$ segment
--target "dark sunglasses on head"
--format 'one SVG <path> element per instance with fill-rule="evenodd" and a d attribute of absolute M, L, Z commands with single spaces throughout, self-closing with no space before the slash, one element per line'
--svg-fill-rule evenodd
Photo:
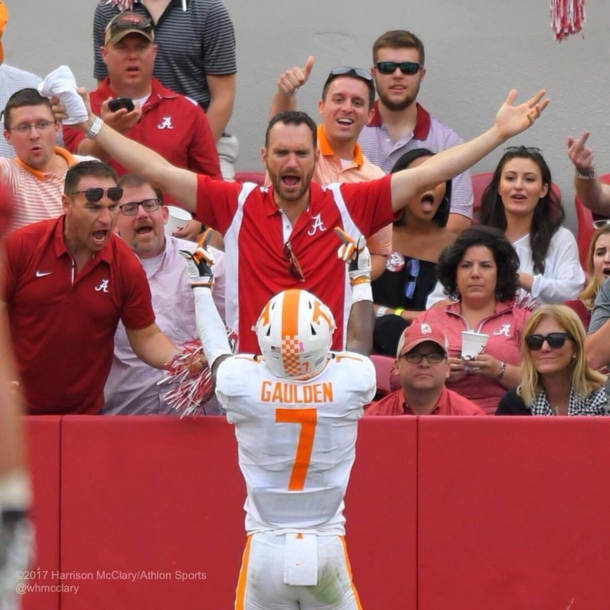
<path fill-rule="evenodd" d="M 73 191 L 68 194 L 75 195 L 81 193 L 85 195 L 87 202 L 92 203 L 96 203 L 100 201 L 106 192 L 109 199 L 113 202 L 119 202 L 123 195 L 123 188 L 119 187 L 111 187 L 107 189 L 97 187 L 93 187 L 85 190 Z"/>
<path fill-rule="evenodd" d="M 283 252 L 284 258 L 289 262 L 288 268 L 290 273 L 293 277 L 301 282 L 305 282 L 305 278 L 301 267 L 297 258 L 292 249 L 290 241 L 285 243 Z"/>
<path fill-rule="evenodd" d="M 403 75 L 413 75 L 420 71 L 421 67 L 421 63 L 407 61 L 403 62 L 383 61 L 376 63 L 376 70 L 382 74 L 387 75 L 395 74 L 394 73 L 398 67 Z"/>
<path fill-rule="evenodd" d="M 511 146 L 504 148 L 504 154 L 509 153 L 515 153 L 519 154 L 520 153 L 535 154 L 542 155 L 543 153 L 542 149 L 537 147 L 515 146 Z"/>
<path fill-rule="evenodd" d="M 126 216 L 134 215 L 137 213 L 139 206 L 142 206 L 145 211 L 149 213 L 154 212 L 158 210 L 161 204 L 160 199 L 151 198 L 150 199 L 146 199 L 139 202 L 131 202 L 125 203 L 119 206 L 121 213 Z"/>
<path fill-rule="evenodd" d="M 564 346 L 566 340 L 568 339 L 573 340 L 569 333 L 565 332 L 554 332 L 546 335 L 536 334 L 532 334 L 525 337 L 525 342 L 528 348 L 533 351 L 537 351 L 541 349 L 545 340 L 551 349 L 558 349 Z"/>

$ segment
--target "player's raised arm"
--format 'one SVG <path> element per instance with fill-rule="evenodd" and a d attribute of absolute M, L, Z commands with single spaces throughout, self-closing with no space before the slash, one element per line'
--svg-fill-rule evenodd
<path fill-rule="evenodd" d="M 213 258 L 207 247 L 212 232 L 209 228 L 202 236 L 194 253 L 181 251 L 189 263 L 189 273 L 191 286 L 194 292 L 197 328 L 205 356 L 215 381 L 218 368 L 221 362 L 232 355 L 225 327 L 212 297 L 212 288 L 214 281 L 211 267 L 214 262 Z"/>
<path fill-rule="evenodd" d="M 395 212 L 402 209 L 411 198 L 424 191 L 452 178 L 468 169 L 510 138 L 528 129 L 539 117 L 549 103 L 549 99 L 544 99 L 546 91 L 542 90 L 521 105 L 513 105 L 518 93 L 513 88 L 497 113 L 494 124 L 488 131 L 469 141 L 439 153 L 423 164 L 415 168 L 403 170 L 392 175 L 392 205 Z"/>
<path fill-rule="evenodd" d="M 346 349 L 367 356 L 371 353 L 373 346 L 373 338 L 374 320 L 372 294 L 370 279 L 371 267 L 371 258 L 363 235 L 355 241 L 339 228 L 334 229 L 342 243 L 338 251 L 338 256 L 349 265 L 349 275 L 352 288 L 352 303 L 348 321 Z"/>

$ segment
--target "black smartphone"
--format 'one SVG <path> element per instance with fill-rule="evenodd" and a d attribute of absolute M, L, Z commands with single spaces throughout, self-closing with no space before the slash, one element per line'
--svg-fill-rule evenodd
<path fill-rule="evenodd" d="M 129 112 L 133 111 L 135 107 L 134 103 L 131 99 L 122 97 L 123 98 L 117 98 L 109 101 L 108 106 L 111 112 L 115 112 L 122 108 L 124 108 Z"/>

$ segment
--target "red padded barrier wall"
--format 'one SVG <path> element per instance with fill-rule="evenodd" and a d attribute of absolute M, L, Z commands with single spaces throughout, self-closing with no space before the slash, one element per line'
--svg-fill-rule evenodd
<path fill-rule="evenodd" d="M 607 578 L 610 571 L 610 493 L 606 472 L 610 459 L 610 420 L 597 418 L 450 418 L 432 417 L 419 420 L 419 610 L 444 610 L 451 608 L 474 610 L 586 610 L 608 607 L 610 598 Z"/>
<path fill-rule="evenodd" d="M 60 608 L 59 578 L 60 518 L 60 497 L 59 493 L 60 467 L 60 434 L 61 418 L 53 416 L 25 418 L 29 444 L 29 460 L 32 473 L 34 498 L 33 517 L 36 528 L 36 558 L 30 572 L 35 575 L 26 585 L 30 591 L 23 597 L 23 610 L 56 610 Z M 54 592 L 47 587 L 55 587 Z"/>
<path fill-rule="evenodd" d="M 408 417 L 374 417 L 361 420 L 355 462 L 346 498 L 346 539 L 356 587 L 365 610 L 414 610 L 416 606 L 416 498 L 417 419 Z"/>
<path fill-rule="evenodd" d="M 131 610 L 137 608 L 156 610 L 179 608 L 183 610 L 231 608 L 245 539 L 242 505 L 246 492 L 238 468 L 233 428 L 221 417 L 211 417 L 194 420 L 156 417 L 99 417 L 73 416 L 64 419 L 62 442 L 62 571 L 79 573 L 82 580 L 68 579 L 69 584 L 80 584 L 78 595 L 62 595 L 62 610 Z"/>

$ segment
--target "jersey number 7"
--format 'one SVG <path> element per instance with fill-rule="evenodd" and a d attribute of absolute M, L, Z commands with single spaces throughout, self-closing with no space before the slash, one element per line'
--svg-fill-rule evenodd
<path fill-rule="evenodd" d="M 278 423 L 289 423 L 300 424 L 301 428 L 295 456 L 295 461 L 292 469 L 288 487 L 288 491 L 303 491 L 311 457 L 315 434 L 315 430 L 317 422 L 317 411 L 315 408 L 293 409 L 287 409 L 277 408 L 275 421 Z"/>

